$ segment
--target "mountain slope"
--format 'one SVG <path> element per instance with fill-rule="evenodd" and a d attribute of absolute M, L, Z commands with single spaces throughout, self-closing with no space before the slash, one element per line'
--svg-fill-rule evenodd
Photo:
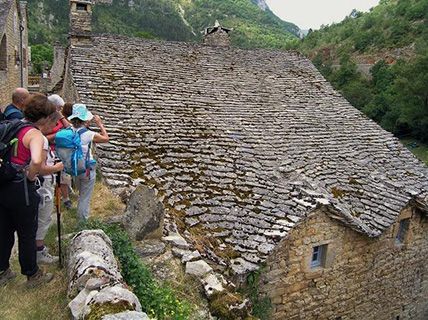
<path fill-rule="evenodd" d="M 328 80 L 356 107 L 385 128 L 400 137 L 413 137 L 423 141 L 428 141 L 428 0 L 381 0 L 379 4 L 367 13 L 354 11 L 340 23 L 325 27 L 318 31 L 311 32 L 299 45 L 299 49 L 310 58 Z"/>
<path fill-rule="evenodd" d="M 237 46 L 248 47 L 285 47 L 288 43 L 297 41 L 298 27 L 290 23 L 284 22 L 273 14 L 266 5 L 264 0 L 126 0 L 114 0 L 110 3 L 97 3 L 93 9 L 93 28 L 95 32 L 103 32 L 123 34 L 131 36 L 154 37 L 167 40 L 188 41 L 199 41 L 202 36 L 201 32 L 205 27 L 213 25 L 216 20 L 228 27 L 234 28 L 232 35 L 232 43 Z M 30 44 L 51 43 L 56 40 L 65 41 L 68 28 L 68 0 L 29 0 Z"/>
<path fill-rule="evenodd" d="M 306 37 L 300 47 L 303 52 L 312 57 L 316 55 L 320 50 L 327 51 L 332 59 L 337 62 L 344 55 L 351 55 L 355 57 L 367 55 L 377 55 L 382 52 L 387 52 L 399 48 L 405 48 L 424 39 L 428 39 L 428 0 L 381 0 L 378 6 L 372 8 L 370 12 L 366 13 L 359 12 L 355 10 L 347 17 L 342 22 L 325 27 L 320 30 L 312 32 Z"/>

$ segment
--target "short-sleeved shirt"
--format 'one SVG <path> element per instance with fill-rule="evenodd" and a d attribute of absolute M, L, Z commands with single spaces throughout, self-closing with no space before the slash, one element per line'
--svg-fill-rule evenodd
<path fill-rule="evenodd" d="M 93 139 L 96 134 L 96 132 L 89 130 L 88 130 L 80 135 L 82 150 L 84 156 L 86 157 L 86 155 L 88 151 L 89 143 L 93 143 Z M 89 157 L 92 161 L 93 157 L 92 152 L 92 148 L 91 146 L 91 151 L 89 155 Z M 81 131 L 81 128 L 75 129 L 73 126 L 73 130 L 77 131 L 80 129 Z"/>
<path fill-rule="evenodd" d="M 5 109 L 3 113 L 6 120 L 19 119 L 19 120 L 24 118 L 24 116 L 21 110 L 14 105 L 13 104 L 9 104 Z"/>

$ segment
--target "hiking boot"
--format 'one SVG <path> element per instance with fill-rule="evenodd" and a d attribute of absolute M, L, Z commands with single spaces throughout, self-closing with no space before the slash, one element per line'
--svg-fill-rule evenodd
<path fill-rule="evenodd" d="M 35 288 L 43 284 L 50 282 L 53 278 L 53 274 L 51 273 L 45 273 L 40 269 L 38 269 L 38 270 L 34 275 L 30 276 L 27 277 L 26 287 L 29 288 Z"/>
<path fill-rule="evenodd" d="M 9 267 L 8 269 L 0 273 L 0 286 L 1 286 L 5 285 L 16 277 L 16 273 L 14 273 Z"/>
<path fill-rule="evenodd" d="M 70 210 L 71 208 L 72 210 L 72 204 L 71 200 L 67 200 L 63 202 L 64 205 L 66 209 Z"/>
<path fill-rule="evenodd" d="M 40 251 L 37 251 L 37 263 L 40 264 L 50 264 L 55 263 L 59 261 L 59 257 L 57 256 L 51 256 L 53 255 L 49 254 L 48 249 L 47 247 L 44 247 L 44 249 Z"/>

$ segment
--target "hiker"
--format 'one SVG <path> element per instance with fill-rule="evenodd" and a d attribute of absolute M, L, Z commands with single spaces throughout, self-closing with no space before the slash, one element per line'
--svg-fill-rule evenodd
<path fill-rule="evenodd" d="M 53 256 L 49 253 L 49 249 L 45 245 L 44 240 L 52 220 L 52 214 L 54 207 L 54 190 L 56 182 L 56 177 L 55 173 L 61 172 L 64 168 L 63 164 L 61 162 L 55 163 L 55 156 L 54 152 L 49 145 L 47 137 L 44 137 L 44 142 L 42 158 L 44 159 L 40 172 L 43 176 L 39 177 L 40 183 L 40 187 L 37 191 L 40 197 L 40 200 L 38 214 L 38 226 L 36 236 L 37 262 L 39 264 L 49 264 L 57 262 L 60 258 L 57 256 Z M 44 130 L 40 131 L 45 134 Z"/>
<path fill-rule="evenodd" d="M 0 183 L 0 193 L 1 197 L 0 206 L 0 286 L 13 279 L 16 275 L 10 268 L 9 262 L 11 251 L 15 241 L 13 232 L 17 231 L 18 239 L 19 260 L 21 267 L 21 273 L 27 276 L 26 287 L 34 287 L 52 280 L 53 274 L 45 273 L 38 267 L 36 251 L 36 238 L 38 207 L 40 197 L 37 192 L 36 179 L 42 167 L 44 138 L 40 130 L 47 131 L 52 130 L 58 119 L 56 108 L 48 101 L 46 96 L 39 94 L 33 94 L 24 101 L 24 121 L 15 120 L 14 123 L 27 125 L 19 130 L 16 135 L 17 139 L 15 151 L 10 156 L 10 163 L 19 170 L 10 181 Z"/>
<path fill-rule="evenodd" d="M 61 181 L 60 182 L 61 195 L 63 204 L 67 209 L 72 209 L 72 203 L 69 197 L 69 190 L 71 190 L 71 186 L 72 180 L 70 175 L 64 172 L 62 172 L 60 176 Z M 66 117 L 63 113 L 63 116 L 58 122 L 54 129 L 50 133 L 46 134 L 47 139 L 48 139 L 52 149 L 55 150 L 55 145 L 54 140 L 57 132 L 62 129 L 70 126 L 71 125 L 66 119 Z M 62 112 L 65 105 L 64 101 L 58 94 L 53 94 L 48 97 L 48 100 L 53 103 L 56 107 L 58 112 Z"/>
<path fill-rule="evenodd" d="M 90 163 L 95 163 L 93 157 L 91 148 L 92 142 L 97 143 L 105 143 L 109 141 L 109 137 L 100 117 L 91 113 L 84 104 L 74 104 L 72 108 L 72 115 L 67 118 L 71 123 L 74 131 L 79 133 L 80 137 L 83 155 L 89 158 Z M 94 164 L 83 173 L 76 176 L 74 181 L 79 192 L 77 212 L 79 219 L 84 220 L 88 219 L 90 211 L 90 201 L 95 183 L 96 170 Z M 93 120 L 100 130 L 100 134 L 86 128 L 92 120 Z"/>
<path fill-rule="evenodd" d="M 23 112 L 24 104 L 25 100 L 30 96 L 29 92 L 24 88 L 16 88 L 13 93 L 12 96 L 12 104 L 8 105 L 3 111 L 3 115 L 6 120 L 18 119 L 22 119 L 24 117 Z"/>

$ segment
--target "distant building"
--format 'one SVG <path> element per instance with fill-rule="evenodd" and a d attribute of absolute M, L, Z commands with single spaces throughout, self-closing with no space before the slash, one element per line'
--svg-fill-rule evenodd
<path fill-rule="evenodd" d="M 10 103 L 13 90 L 17 87 L 27 87 L 28 79 L 28 41 L 27 18 L 27 2 L 24 1 L 20 2 L 16 0 L 0 0 L 0 106 L 3 107 Z"/>
<path fill-rule="evenodd" d="M 154 41 L 116 36 L 96 36 L 87 32 L 76 32 L 68 53 L 64 83 L 64 95 L 70 100 L 84 102 L 103 117 L 111 135 L 111 143 L 97 147 L 100 169 L 107 183 L 119 192 L 138 181 L 152 187 L 165 208 L 167 219 L 174 220 L 180 233 L 218 269 L 238 282 L 250 272 L 264 266 L 260 288 L 273 302 L 272 319 L 389 319 L 428 320 L 428 168 L 414 157 L 398 140 L 349 104 L 322 76 L 308 59 L 297 53 L 277 50 L 246 50 L 230 47 L 224 40 L 228 32 L 218 25 L 205 32 L 212 38 L 204 44 Z M 72 19 L 90 18 L 82 1 L 80 16 Z M 220 45 L 213 43 L 218 30 Z"/>

